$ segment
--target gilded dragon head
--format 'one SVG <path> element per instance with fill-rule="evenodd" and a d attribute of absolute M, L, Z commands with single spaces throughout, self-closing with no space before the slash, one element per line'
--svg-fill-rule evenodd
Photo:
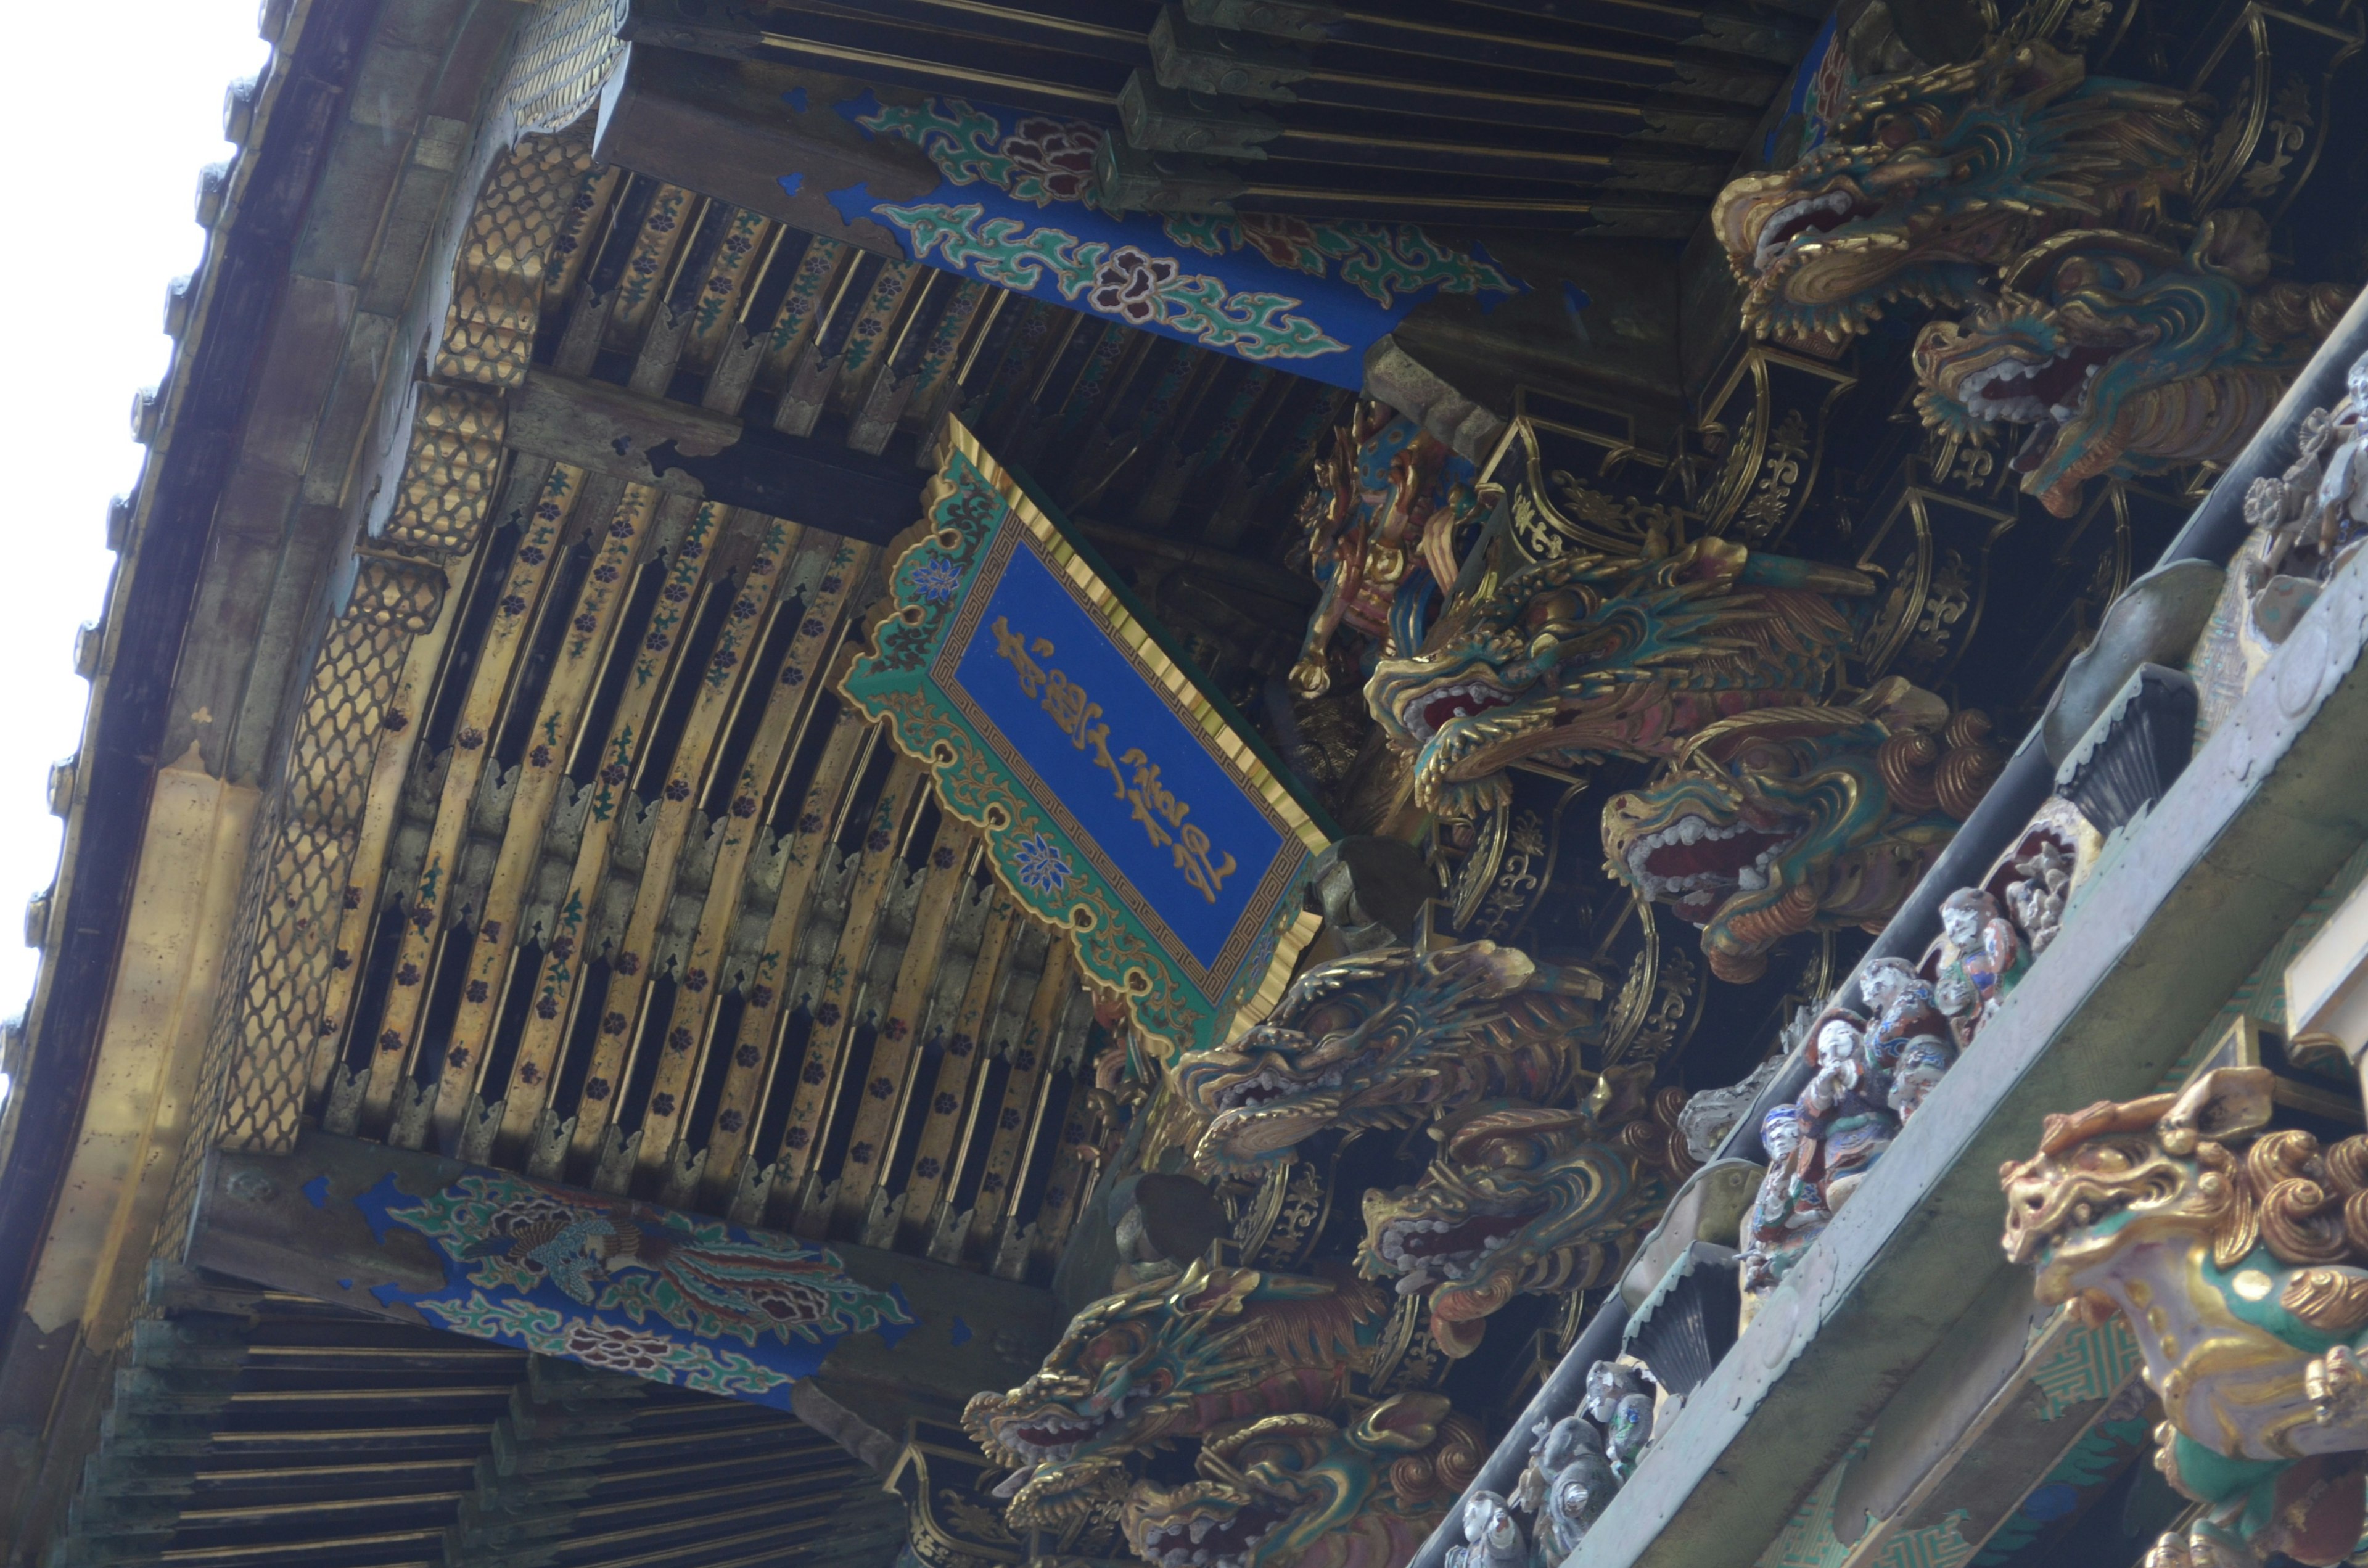
<path fill-rule="evenodd" d="M 1166 1274 L 1090 1304 L 1077 1314 L 1038 1371 L 1014 1390 L 974 1395 L 963 1411 L 962 1426 L 992 1460 L 1015 1467 L 1009 1517 L 1019 1526 L 1052 1525 L 1108 1504 L 1124 1485 L 1123 1458 L 1204 1435 L 1213 1422 L 1247 1414 L 1327 1408 L 1344 1393 L 1349 1373 L 1361 1368 L 1386 1309 L 1378 1292 L 1354 1278 L 1317 1278 L 1196 1263 L 1180 1272 Z"/>
<path fill-rule="evenodd" d="M 1839 601 L 1871 594 L 1873 584 L 1857 573 L 1757 553 L 1725 540 L 1703 539 L 1656 560 L 1574 552 L 1517 571 L 1489 594 L 1454 606 L 1419 655 L 1380 660 L 1366 687 L 1367 708 L 1395 747 L 1414 756 L 1414 798 L 1424 809 L 1458 818 L 1501 807 L 1510 800 L 1509 767 L 1527 758 L 1578 766 L 1607 756 L 1663 757 L 1691 732 L 1745 709 L 1821 699 L 1857 630 Z"/>
<path fill-rule="evenodd" d="M 1520 1291 L 1574 1291 L 1597 1286 L 1616 1276 L 1641 1236 L 1666 1205 L 1669 1185 L 1644 1156 L 1656 1139 L 1652 1128 L 1634 1121 L 1620 1127 L 1620 1110 L 1551 1109 L 1498 1104 L 1474 1109 L 1437 1131 L 1441 1150 L 1418 1184 L 1391 1191 L 1368 1189 L 1363 1201 L 1365 1233 L 1356 1259 L 1360 1271 L 1374 1278 L 1395 1278 L 1399 1295 L 1429 1290 L 1432 1336 L 1450 1356 L 1467 1355 L 1479 1345 L 1482 1322 Z M 1621 1136 L 1632 1129 L 1645 1135 L 1640 1142 Z"/>
<path fill-rule="evenodd" d="M 1975 60 L 1868 83 L 1834 117 L 1826 143 L 1789 169 L 1745 176 L 1729 184 L 1714 204 L 1712 222 L 1746 290 L 1744 323 L 1760 335 L 1836 346 L 1867 328 L 1885 301 L 1901 298 L 1947 309 L 1977 301 L 1983 274 L 2048 233 L 2080 224 L 2146 228 L 2158 220 L 2167 198 L 2183 194 L 2203 124 L 2181 93 L 2133 81 L 2087 77 L 2082 59 L 2039 42 L 1994 38 Z"/>
<path fill-rule="evenodd" d="M 1614 798 L 1605 808 L 1602 837 L 1612 875 L 1700 927 L 1713 972 L 1730 982 L 1748 982 L 1764 970 L 1768 949 L 1794 932 L 1880 923 L 1891 915 L 1994 778 L 2000 760 L 1983 742 L 1987 724 L 1977 713 L 1951 716 L 1941 699 L 1896 679 L 1884 682 L 1853 707 L 1764 710 L 1704 732 L 1664 780 Z"/>
<path fill-rule="evenodd" d="M 1175 1069 L 1180 1096 L 1209 1122 L 1194 1151 L 1205 1169 L 1252 1169 L 1282 1158 L 1304 1140 L 1330 1128 L 1408 1127 L 1463 1102 L 1497 1074 L 1508 1082 L 1527 1075 L 1535 1093 L 1547 1093 L 1575 1073 L 1579 1037 L 1595 1022 L 1589 1000 L 1601 994 L 1601 980 L 1586 971 L 1543 969 L 1520 951 L 1484 941 L 1427 952 L 1388 948 L 1323 963 L 1300 975 L 1269 1017 L 1225 1046 L 1190 1056 Z"/>
<path fill-rule="evenodd" d="M 1205 1441 L 1196 1460 L 1198 1479 L 1175 1487 L 1136 1483 L 1121 1513 L 1121 1528 L 1136 1554 L 1155 1568 L 1403 1568 L 1476 1471 L 1484 1451 L 1482 1432 L 1437 1393 L 1401 1393 L 1343 1423 L 1311 1414 L 1269 1416 Z"/>
<path fill-rule="evenodd" d="M 2368 1138 L 2350 1138 L 2324 1150 L 2305 1131 L 2269 1131 L 2275 1079 L 2265 1067 L 2226 1067 L 2206 1072 L 2182 1091 L 2123 1102 L 2100 1101 L 2077 1113 L 2047 1117 L 2038 1154 L 2000 1167 L 2008 1210 L 2002 1244 L 2009 1262 L 2035 1266 L 2040 1300 L 2056 1303 L 2084 1296 L 2083 1281 L 2132 1246 L 2183 1235 L 2206 1247 L 2218 1268 L 2234 1268 L 2260 1245 L 2279 1264 L 2296 1267 L 2368 1262 Z"/>
<path fill-rule="evenodd" d="M 1960 321 L 1930 323 L 1917 338 L 1912 360 L 1923 388 L 1916 403 L 1928 427 L 1979 445 L 1999 423 L 2029 427 L 2009 465 L 2021 475 L 2021 486 L 2061 517 L 2074 514 L 2082 484 L 2098 474 L 2137 475 L 2183 462 L 2226 460 L 2250 437 L 2296 370 L 2349 301 L 2344 290 L 2265 283 L 2269 264 L 2266 224 L 2258 213 L 2239 208 L 2208 215 L 2185 255 L 2143 235 L 2091 229 L 2060 233 L 2015 259 L 2003 275 L 2000 291 Z"/>

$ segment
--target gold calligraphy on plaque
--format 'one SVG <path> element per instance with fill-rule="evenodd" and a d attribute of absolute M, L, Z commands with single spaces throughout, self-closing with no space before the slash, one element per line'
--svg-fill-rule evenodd
<path fill-rule="evenodd" d="M 1134 820 L 1144 827 L 1155 847 L 1170 847 L 1175 867 L 1204 899 L 1212 903 L 1224 881 L 1239 868 L 1229 851 L 1212 860 L 1211 844 L 1203 829 L 1186 821 L 1190 808 L 1161 782 L 1161 767 L 1136 747 L 1113 756 L 1109 745 L 1110 725 L 1102 720 L 1103 709 L 1060 670 L 1047 668 L 1037 661 L 1054 656 L 1054 644 L 1041 637 L 1030 641 L 1010 630 L 1006 617 L 998 616 L 993 624 L 997 654 L 1014 666 L 1023 692 L 1041 705 L 1078 750 L 1093 752 L 1095 765 L 1110 773 L 1115 781 L 1114 798 L 1129 801 Z"/>

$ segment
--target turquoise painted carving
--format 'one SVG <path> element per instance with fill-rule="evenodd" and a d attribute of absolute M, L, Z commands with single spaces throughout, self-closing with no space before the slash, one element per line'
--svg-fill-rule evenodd
<path fill-rule="evenodd" d="M 2354 1553 L 2368 1518 L 2368 1382 L 2358 1356 L 2368 1317 L 2368 1138 L 2351 1137 L 2324 1147 L 2306 1131 L 2271 1128 L 2275 1079 L 2264 1067 L 2225 1067 L 2206 1072 L 2182 1091 L 2048 1117 L 2038 1154 L 2004 1167 L 2007 1258 L 2036 1268 L 2038 1296 L 2098 1323 L 2117 1312 L 2126 1319 L 2166 1416 L 2154 1461 L 2179 1492 L 2204 1506 L 2184 1530 L 2164 1536 L 2146 1560 L 2159 1568 L 2256 1568 L 2279 1551 L 2301 1564 L 2335 1564 Z"/>
<path fill-rule="evenodd" d="M 1461 600 L 1448 610 L 1420 653 L 1379 660 L 1365 690 L 1368 709 L 1395 748 L 1413 757 L 1415 802 L 1455 818 L 1502 809 L 1511 799 L 1510 767 L 1526 759 L 1580 768 L 1611 756 L 1660 761 L 1707 727 L 1755 710 L 1821 703 L 1861 628 L 1874 584 L 1864 574 L 1750 550 L 1725 540 L 1702 539 L 1672 550 L 1663 540 L 1640 557 L 1573 551 L 1510 574 L 1492 594 Z"/>
<path fill-rule="evenodd" d="M 1838 346 L 1868 328 L 1889 301 L 1904 300 L 1946 307 L 1975 305 L 1984 295 L 1984 274 L 2046 235 L 2078 224 L 2149 229 L 2187 188 L 2203 124 L 2183 93 L 2135 81 L 2088 77 L 2083 61 L 2043 42 L 1995 38 L 1972 60 L 1865 82 L 1837 108 L 1828 141 L 1788 169 L 1739 176 L 1714 203 L 1711 221 L 1744 288 L 1743 324 L 1759 334 Z"/>
<path fill-rule="evenodd" d="M 1481 254 L 1442 244 L 1416 226 L 1312 221 L 1274 215 L 1126 216 L 1106 211 L 1097 199 L 1094 166 L 1104 132 L 1095 126 L 939 97 L 887 105 L 867 93 L 837 109 L 870 135 L 903 138 L 927 153 L 944 182 L 923 200 L 897 203 L 874 200 L 864 185 L 829 194 L 847 221 L 874 220 L 897 232 L 911 256 L 1022 293 L 1049 299 L 1258 362 L 1288 362 L 1297 371 L 1352 388 L 1361 383 L 1361 355 L 1415 304 L 1435 293 L 1518 293 L 1525 288 Z M 1062 221 L 1044 222 L 1045 210 L 1058 205 Z"/>
<path fill-rule="evenodd" d="M 2101 474 L 2134 478 L 2183 463 L 2229 460 L 2249 440 L 2298 369 L 2351 302 L 2348 288 L 2271 281 L 2268 226 L 2257 212 L 2239 208 L 2206 215 L 2185 252 L 2140 235 L 2097 230 L 2074 230 L 2036 245 L 2003 269 L 1999 291 L 1959 321 L 1930 323 L 1918 335 L 1912 359 L 1923 389 L 1916 403 L 1927 426 L 1979 445 L 2000 425 L 2027 427 L 2009 463 L 2022 488 L 2061 518 L 2076 514 L 2085 483 Z"/>
<path fill-rule="evenodd" d="M 1337 1410 L 1348 1396 L 1351 1375 L 1368 1372 L 1391 1314 L 1387 1297 L 1354 1277 L 1312 1278 L 1214 1265 L 1202 1259 L 1091 1303 L 1079 1312 L 1038 1370 L 1015 1389 L 975 1394 L 964 1410 L 962 1425 L 991 1460 L 1016 1470 L 1008 1517 L 1015 1527 L 1053 1528 L 1114 1506 L 1129 1488 L 1127 1460 L 1237 1427 L 1247 1419 Z"/>
<path fill-rule="evenodd" d="M 1352 1420 L 1305 1414 L 1269 1416 L 1206 1440 L 1196 1461 L 1198 1479 L 1175 1487 L 1137 1481 L 1120 1513 L 1126 1538 L 1139 1558 L 1156 1568 L 1190 1568 L 1196 1549 L 1224 1568 L 1404 1568 L 1475 1474 L 1485 1449 L 1485 1436 L 1472 1420 L 1452 1412 L 1445 1396 L 1428 1392 L 1393 1395 Z"/>
<path fill-rule="evenodd" d="M 1301 898 L 1312 855 L 1329 840 L 1190 675 L 1167 656 L 1048 518 L 957 423 L 928 506 L 929 532 L 905 553 L 891 577 L 894 607 L 841 686 L 866 717 L 887 721 L 896 745 L 929 768 L 944 808 L 984 830 L 993 868 L 1024 909 L 1069 936 L 1089 986 L 1126 1000 L 1137 1028 L 1173 1056 L 1220 1041 L 1238 1016 L 1258 1017 L 1281 995 L 1295 957 L 1320 925 Z"/>
<path fill-rule="evenodd" d="M 1775 943 L 1797 932 L 1880 925 L 1893 914 L 1995 778 L 2003 760 L 1986 741 L 1989 722 L 1973 710 L 1952 714 L 1945 701 L 1891 676 L 1849 705 L 1760 709 L 1707 726 L 1687 739 L 1665 779 L 1614 798 L 1604 809 L 1603 841 L 1611 870 L 1623 882 L 1701 927 L 1709 966 L 1720 979 L 1742 984 L 1759 977 Z"/>
<path fill-rule="evenodd" d="M 1361 1202 L 1366 1232 L 1356 1262 L 1367 1278 L 1394 1279 L 1399 1295 L 1428 1289 L 1432 1337 L 1450 1357 L 1461 1357 L 1479 1347 L 1486 1320 L 1519 1293 L 1554 1294 L 1590 1289 L 1616 1277 L 1667 1205 L 1673 1173 L 1654 1166 L 1650 1153 L 1668 1159 L 1666 1138 L 1656 1152 L 1635 1079 L 1650 1072 L 1617 1068 L 1621 1080 L 1600 1112 L 1487 1102 L 1433 1128 L 1440 1150 L 1418 1185 L 1394 1189 L 1368 1188 Z"/>
<path fill-rule="evenodd" d="M 527 1350 L 717 1395 L 757 1403 L 780 1403 L 765 1397 L 796 1381 L 789 1373 L 727 1347 L 684 1341 L 644 1329 L 569 1314 L 552 1307 L 472 1292 L 467 1301 L 422 1307 L 440 1326 L 466 1335 L 518 1346 Z"/>
<path fill-rule="evenodd" d="M 1256 1172 L 1288 1156 L 1301 1142 L 1328 1129 L 1398 1129 L 1442 1119 L 1485 1098 L 1550 1102 L 1569 1091 L 1593 1089 L 1596 1076 L 1581 1065 L 1582 1047 L 1601 1040 L 1597 1003 L 1607 989 L 1600 975 L 1579 966 L 1542 965 L 1518 950 L 1484 941 L 1420 953 L 1396 947 L 1316 964 L 1296 980 L 1269 1016 L 1224 1046 L 1186 1060 L 1174 1074 L 1178 1095 L 1208 1123 L 1195 1145 L 1195 1159 L 1209 1171 Z"/>
<path fill-rule="evenodd" d="M 660 1381 L 787 1408 L 789 1385 L 817 1369 L 832 1345 L 848 1335 L 876 1330 L 893 1338 L 916 1322 L 900 1297 L 851 1279 L 836 1253 L 800 1241 L 642 1204 L 555 1187 L 503 1171 L 472 1168 L 438 1190 L 414 1198 L 391 1175 L 354 1199 L 382 1244 L 397 1229 L 424 1239 L 445 1266 L 441 1288 L 416 1293 L 388 1284 L 376 1291 L 388 1303 L 408 1306 L 445 1329 Z"/>
<path fill-rule="evenodd" d="M 1150 255 L 1133 245 L 1113 246 L 1049 226 L 1031 228 L 1014 217 L 989 217 L 980 203 L 908 205 L 882 204 L 873 210 L 903 231 L 915 260 L 938 257 L 949 267 L 1017 292 L 1030 293 L 1049 282 L 1064 300 L 1138 326 L 1155 328 L 1251 359 L 1302 359 L 1343 352 L 1349 346 L 1326 335 L 1313 319 L 1291 312 L 1300 300 L 1268 292 L 1233 292 L 1220 278 L 1183 272 L 1174 257 Z"/>

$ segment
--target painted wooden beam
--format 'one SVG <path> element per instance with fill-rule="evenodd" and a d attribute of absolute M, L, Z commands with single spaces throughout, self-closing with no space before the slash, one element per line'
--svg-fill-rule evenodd
<path fill-rule="evenodd" d="M 748 510 L 876 544 L 886 542 L 919 519 L 921 484 L 910 460 L 861 453 L 824 437 L 789 435 L 696 406 L 642 395 L 621 386 L 537 368 L 509 395 L 507 443 L 518 449 L 606 475 Z"/>
<path fill-rule="evenodd" d="M 284 1157 L 217 1151 L 209 1157 L 187 1262 L 196 1267 L 395 1321 L 416 1324 L 801 1414 L 841 1407 L 872 1431 L 900 1432 L 911 1416 L 950 1417 L 974 1392 L 1019 1381 L 1057 1338 L 1064 1318 L 1050 1292 L 874 1248 L 826 1246 L 648 1204 L 545 1184 L 506 1171 L 308 1130 Z M 863 1452 L 863 1432 L 833 1435 Z"/>

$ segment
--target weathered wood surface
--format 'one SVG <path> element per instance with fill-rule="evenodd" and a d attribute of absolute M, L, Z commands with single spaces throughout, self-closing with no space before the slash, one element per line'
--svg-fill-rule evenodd
<path fill-rule="evenodd" d="M 514 448 L 623 481 L 654 485 L 671 494 L 710 500 L 873 543 L 885 543 L 916 521 L 921 512 L 919 476 L 910 461 L 857 452 L 827 438 L 790 436 L 695 406 L 645 396 L 614 385 L 537 368 L 510 397 L 507 440 Z"/>
<path fill-rule="evenodd" d="M 875 200 L 910 201 L 936 188 L 942 177 L 919 148 L 867 136 L 834 108 L 871 90 L 867 83 L 761 62 L 721 59 L 656 46 L 663 40 L 645 39 L 634 42 L 602 101 L 595 153 L 605 164 L 632 170 L 825 236 L 901 260 L 905 251 L 887 227 L 867 218 L 849 224 L 829 199 L 829 193 L 865 185 Z"/>

